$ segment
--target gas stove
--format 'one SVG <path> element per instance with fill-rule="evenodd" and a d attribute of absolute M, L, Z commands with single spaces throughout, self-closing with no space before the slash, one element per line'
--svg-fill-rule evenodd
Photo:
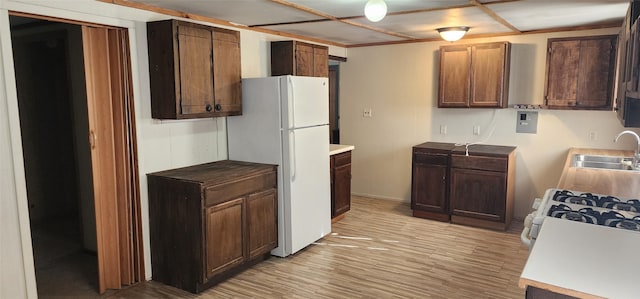
<path fill-rule="evenodd" d="M 636 231 L 640 231 L 640 201 L 636 199 L 621 199 L 613 196 L 558 189 L 548 189 L 542 199 L 536 199 L 533 207 L 535 210 L 525 218 L 525 227 L 521 236 L 523 243 L 531 248 L 534 244 L 541 226 L 546 217 L 552 217 L 589 224 L 601 225 L 605 226 Z"/>

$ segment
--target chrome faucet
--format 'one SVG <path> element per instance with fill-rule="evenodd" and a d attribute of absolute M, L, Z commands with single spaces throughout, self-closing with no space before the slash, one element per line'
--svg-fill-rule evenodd
<path fill-rule="evenodd" d="M 626 130 L 621 132 L 615 137 L 614 142 L 617 142 L 620 137 L 625 134 L 629 134 L 634 136 L 636 140 L 636 144 L 635 153 L 633 159 L 633 168 L 635 169 L 639 167 L 638 163 L 640 160 L 640 136 L 634 132 L 629 130 Z"/>

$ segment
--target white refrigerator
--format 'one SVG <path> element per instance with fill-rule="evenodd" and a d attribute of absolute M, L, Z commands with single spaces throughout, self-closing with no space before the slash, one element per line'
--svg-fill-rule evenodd
<path fill-rule="evenodd" d="M 328 79 L 316 77 L 280 76 L 276 77 L 242 79 L 243 115 L 227 117 L 228 151 L 229 159 L 278 165 L 278 246 L 271 253 L 277 256 L 283 257 L 293 254 L 331 232 L 330 179 L 328 109 Z"/>

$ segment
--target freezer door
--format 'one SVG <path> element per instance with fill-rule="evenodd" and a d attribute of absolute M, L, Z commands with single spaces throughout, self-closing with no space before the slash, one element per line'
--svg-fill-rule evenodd
<path fill-rule="evenodd" d="M 282 164 L 282 146 L 280 126 L 280 115 L 281 87 L 278 78 L 274 77 L 258 78 L 242 79 L 243 115 L 226 118 L 227 126 L 228 154 L 229 159 L 261 163 Z"/>
<path fill-rule="evenodd" d="M 281 80 L 283 94 L 283 115 L 287 116 L 282 128 L 300 128 L 312 126 L 328 124 L 329 120 L 329 111 L 328 78 L 312 77 L 290 76 L 283 76 Z"/>
<path fill-rule="evenodd" d="M 289 150 L 285 159 L 288 165 L 284 168 L 285 176 L 285 226 L 287 230 L 285 243 L 289 254 L 293 254 L 331 232 L 330 174 L 328 132 L 328 125 L 288 131 L 287 139 Z"/>

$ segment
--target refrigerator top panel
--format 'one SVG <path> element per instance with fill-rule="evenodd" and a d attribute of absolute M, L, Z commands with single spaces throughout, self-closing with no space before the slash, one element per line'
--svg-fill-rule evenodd
<path fill-rule="evenodd" d="M 328 79 L 320 77 L 286 76 L 281 76 L 280 80 L 282 96 L 282 108 L 283 122 L 283 128 L 292 129 L 309 127 L 328 124 L 329 120 L 329 102 Z"/>

